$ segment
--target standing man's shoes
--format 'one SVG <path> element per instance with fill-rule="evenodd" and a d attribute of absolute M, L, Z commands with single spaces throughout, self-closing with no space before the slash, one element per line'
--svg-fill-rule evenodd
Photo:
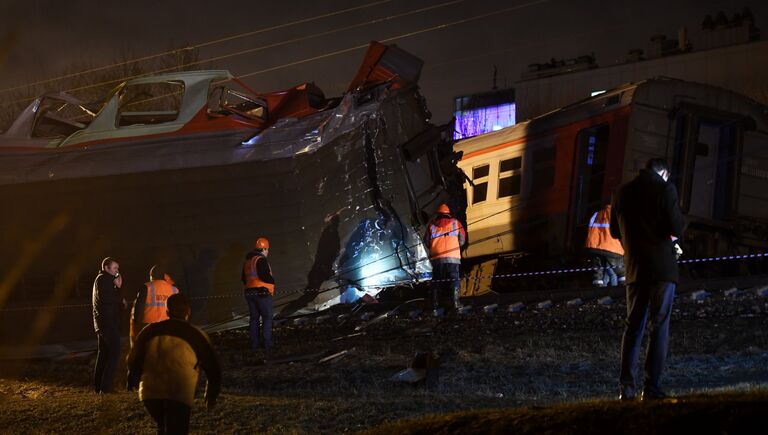
<path fill-rule="evenodd" d="M 635 400 L 637 396 L 636 393 L 635 389 L 631 387 L 622 387 L 621 386 L 620 391 L 618 398 L 621 401 L 631 401 Z"/>
<path fill-rule="evenodd" d="M 656 388 L 645 388 L 642 393 L 640 398 L 642 401 L 661 400 L 668 398 L 669 396 L 661 390 Z"/>

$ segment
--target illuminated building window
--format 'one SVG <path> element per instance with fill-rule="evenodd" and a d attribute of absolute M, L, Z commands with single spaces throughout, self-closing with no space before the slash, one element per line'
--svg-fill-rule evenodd
<path fill-rule="evenodd" d="M 458 111 L 455 114 L 456 119 L 454 135 L 454 139 L 459 139 L 466 138 L 502 129 L 510 126 L 515 125 L 516 107 L 514 102 L 505 104 Z"/>

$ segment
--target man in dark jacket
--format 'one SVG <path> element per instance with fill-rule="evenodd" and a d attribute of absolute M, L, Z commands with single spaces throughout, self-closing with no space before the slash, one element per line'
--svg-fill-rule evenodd
<path fill-rule="evenodd" d="M 128 355 L 128 371 L 127 390 L 139 389 L 139 398 L 157 425 L 159 434 L 188 434 L 191 409 L 194 404 L 194 398 L 200 367 L 205 371 L 207 382 L 204 400 L 209 410 L 214 407 L 221 388 L 221 368 L 214 350 L 207 335 L 201 330 L 187 322 L 191 313 L 189 299 L 180 292 L 170 296 L 167 301 L 167 320 L 150 324 L 140 331 L 135 344 Z"/>
<path fill-rule="evenodd" d="M 108 393 L 112 391 L 115 376 L 121 352 L 120 337 L 120 330 L 121 308 L 126 304 L 121 293 L 122 278 L 119 274 L 119 264 L 112 257 L 107 257 L 102 262 L 102 269 L 94 281 L 92 297 L 94 328 L 97 335 L 98 349 L 94 378 L 94 388 L 97 393 Z"/>
<path fill-rule="evenodd" d="M 667 182 L 670 174 L 668 164 L 662 159 L 655 158 L 650 160 L 636 178 L 620 187 L 614 198 L 610 226 L 611 236 L 621 240 L 625 250 L 624 258 L 626 270 L 627 320 L 621 348 L 620 400 L 633 400 L 636 395 L 637 363 L 642 339 L 650 311 L 650 337 L 645 365 L 645 377 L 642 399 L 658 399 L 667 397 L 660 387 L 660 380 L 668 349 L 669 323 L 675 291 L 679 276 L 676 260 L 676 250 L 672 240 L 681 237 L 685 226 L 684 219 L 679 208 L 677 192 L 674 185 Z"/>

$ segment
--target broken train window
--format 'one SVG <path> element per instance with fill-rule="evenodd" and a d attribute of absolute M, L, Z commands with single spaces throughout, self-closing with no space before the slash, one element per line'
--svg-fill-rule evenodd
<path fill-rule="evenodd" d="M 31 134 L 32 137 L 39 138 L 59 138 L 66 137 L 77 131 L 85 128 L 93 119 L 95 114 L 84 105 L 77 102 L 75 100 L 69 101 L 55 97 L 45 96 L 38 106 L 34 125 Z"/>
<path fill-rule="evenodd" d="M 166 81 L 153 83 L 139 83 L 127 86 L 120 91 L 120 97 L 117 124 L 118 127 L 133 125 L 149 125 L 160 124 L 175 121 L 178 117 L 184 92 L 184 81 Z"/>
<path fill-rule="evenodd" d="M 227 86 L 220 85 L 213 88 L 210 93 L 208 101 L 208 113 L 212 115 L 228 115 L 233 113 L 251 119 L 265 121 L 267 118 L 267 107 L 266 102 L 249 94 L 248 92 L 232 88 L 231 85 L 235 83 L 230 82 Z"/>

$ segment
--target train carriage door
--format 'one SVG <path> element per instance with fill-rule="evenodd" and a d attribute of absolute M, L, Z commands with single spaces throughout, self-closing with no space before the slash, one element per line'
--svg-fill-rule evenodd
<path fill-rule="evenodd" d="M 730 204 L 715 204 L 723 201 L 727 198 L 727 184 L 729 177 L 723 171 L 727 172 L 728 160 L 731 156 L 729 150 L 733 150 L 733 127 L 724 127 L 716 123 L 702 122 L 699 126 L 698 139 L 694 151 L 693 167 L 689 213 L 695 216 L 718 218 L 723 216 L 716 216 L 727 211 Z"/>
<path fill-rule="evenodd" d="M 602 205 L 605 179 L 606 157 L 609 139 L 609 128 L 608 124 L 604 124 L 583 129 L 578 134 L 576 140 L 576 150 L 574 164 L 572 195 L 570 214 L 570 244 L 571 250 L 577 250 L 583 246 L 586 237 L 587 227 L 590 218 Z"/>
<path fill-rule="evenodd" d="M 718 116 L 708 113 L 683 112 L 678 118 L 678 135 L 675 146 L 672 177 L 678 188 L 682 210 L 690 216 L 708 221 L 728 218 L 736 212 L 737 184 L 740 162 L 739 144 L 742 133 L 741 118 Z"/>
<path fill-rule="evenodd" d="M 741 157 L 742 160 L 739 181 L 737 208 L 738 215 L 743 216 L 755 217 L 761 219 L 768 219 L 768 169 L 765 164 L 768 160 L 768 135 L 754 131 L 748 131 L 744 133 Z"/>

